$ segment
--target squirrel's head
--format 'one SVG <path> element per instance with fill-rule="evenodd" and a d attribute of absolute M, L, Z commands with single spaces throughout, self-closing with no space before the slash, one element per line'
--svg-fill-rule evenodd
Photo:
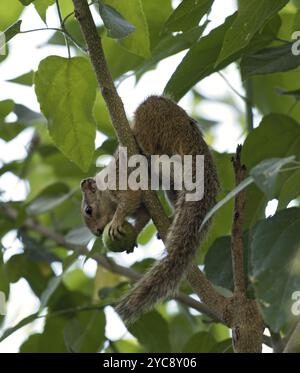
<path fill-rule="evenodd" d="M 88 178 L 81 181 L 81 189 L 83 196 L 81 208 L 81 213 L 84 221 L 87 226 L 94 235 L 99 236 L 103 233 L 104 228 L 112 219 L 114 214 L 114 210 L 108 197 L 105 191 L 101 191 L 97 189 L 96 182 L 93 178 Z"/>

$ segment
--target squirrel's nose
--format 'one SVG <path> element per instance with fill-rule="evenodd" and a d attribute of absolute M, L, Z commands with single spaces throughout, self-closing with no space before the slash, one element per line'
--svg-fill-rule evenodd
<path fill-rule="evenodd" d="M 98 228 L 97 230 L 97 234 L 98 236 L 102 235 L 103 231 L 103 229 Z"/>

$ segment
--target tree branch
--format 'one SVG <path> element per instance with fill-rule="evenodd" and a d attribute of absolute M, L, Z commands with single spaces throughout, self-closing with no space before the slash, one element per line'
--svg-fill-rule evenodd
<path fill-rule="evenodd" d="M 235 199 L 234 214 L 232 228 L 231 250 L 233 271 L 234 289 L 234 293 L 245 293 L 245 282 L 244 263 L 243 240 L 243 218 L 245 206 L 246 195 L 245 190 L 238 193 Z M 236 155 L 232 159 L 233 164 L 234 168 L 236 181 L 236 185 L 238 185 L 245 179 L 246 173 L 246 167 L 241 164 L 241 153 L 242 147 L 240 144 L 237 148 Z"/>
<path fill-rule="evenodd" d="M 75 15 L 79 23 L 87 45 L 91 61 L 104 99 L 107 105 L 115 131 L 116 131 L 119 143 L 127 148 L 129 156 L 139 153 L 139 149 L 131 130 L 126 115 L 122 101 L 118 94 L 108 67 L 102 45 L 101 39 L 99 36 L 87 2 L 86 0 L 73 0 Z M 216 311 L 217 317 L 222 319 L 222 315 L 226 302 L 226 298 L 217 293 L 213 287 L 205 277 L 198 267 L 194 265 L 188 278 L 193 289 L 208 307 Z M 157 229 L 162 240 L 165 240 L 170 223 L 169 219 L 165 214 L 156 194 L 152 190 L 148 190 L 143 193 L 143 201 Z"/>
<path fill-rule="evenodd" d="M 256 301 L 252 299 L 248 299 L 246 295 L 246 290 L 244 266 L 243 233 L 243 220 L 246 198 L 245 191 L 242 191 L 235 196 L 234 212 L 232 228 L 231 248 L 234 286 L 234 294 L 231 300 L 232 304 L 232 321 L 231 325 L 232 331 L 234 351 L 239 353 L 252 352 L 261 352 L 263 340 L 263 335 L 264 325 Z M 242 146 L 238 145 L 235 156 L 232 160 L 235 173 L 236 185 L 238 185 L 245 179 L 246 173 L 246 167 L 241 164 L 241 156 Z"/>

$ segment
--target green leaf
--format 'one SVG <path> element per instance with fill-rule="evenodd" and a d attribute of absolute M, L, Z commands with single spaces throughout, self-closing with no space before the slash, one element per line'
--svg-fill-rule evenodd
<path fill-rule="evenodd" d="M 224 340 L 220 342 L 213 346 L 213 348 L 209 351 L 212 353 L 233 353 L 232 339 L 229 338 L 229 339 Z"/>
<path fill-rule="evenodd" d="M 258 127 L 253 130 L 247 137 L 242 150 L 242 162 L 246 165 L 249 170 L 260 162 L 268 158 L 274 158 L 278 157 L 283 158 L 294 155 L 299 159 L 300 153 L 300 125 L 293 119 L 287 115 L 277 114 L 272 114 L 264 117 Z"/>
<path fill-rule="evenodd" d="M 75 318 L 68 322 L 64 329 L 64 340 L 69 352 L 86 353 L 99 352 L 103 346 L 105 339 L 105 316 L 103 311 L 96 310 L 91 312 L 82 312 Z"/>
<path fill-rule="evenodd" d="M 114 341 L 110 341 L 110 345 L 105 351 L 105 352 L 110 353 L 114 353 L 118 351 L 124 353 L 142 353 L 143 351 L 142 347 L 132 340 L 127 340 L 121 339 L 123 340 Z"/>
<path fill-rule="evenodd" d="M 71 271 L 65 273 L 63 279 L 63 283 L 68 290 L 71 291 L 76 291 L 81 292 L 86 295 L 90 297 L 91 297 L 93 289 L 93 279 L 92 279 L 86 275 L 83 271 L 77 268 Z"/>
<path fill-rule="evenodd" d="M 129 329 L 130 333 L 134 335 L 138 339 L 139 343 L 145 347 L 147 352 L 170 352 L 170 346 L 168 324 L 160 314 L 156 311 L 151 311 L 143 316 L 132 325 Z"/>
<path fill-rule="evenodd" d="M 58 206 L 62 203 L 69 199 L 75 191 L 70 191 L 69 187 L 66 184 L 58 182 L 59 183 L 52 184 L 47 187 L 36 197 L 29 203 L 26 209 L 27 214 L 32 215 L 37 215 L 42 214 L 51 210 Z"/>
<path fill-rule="evenodd" d="M 109 37 L 117 39 L 121 39 L 127 37 L 131 33 L 135 31 L 135 27 L 131 24 L 125 19 L 123 17 L 118 11 L 112 7 L 108 5 L 103 4 L 102 0 L 98 0 L 99 6 L 99 12 L 107 31 Z"/>
<path fill-rule="evenodd" d="M 69 352 L 65 344 L 63 331 L 68 321 L 68 319 L 62 316 L 54 317 L 49 317 L 48 315 L 45 325 L 44 330 L 39 339 L 39 348 L 38 352 L 51 353 L 60 353 Z"/>
<path fill-rule="evenodd" d="M 94 151 L 94 145 L 96 130 L 92 112 L 96 94 L 96 80 L 88 59 L 77 57 L 70 59 L 54 56 L 50 56 L 42 61 L 35 76 L 35 90 L 43 113 L 47 118 L 49 132 L 55 144 L 62 152 L 67 157 L 83 170 L 87 171 L 90 165 Z"/>
<path fill-rule="evenodd" d="M 157 231 L 155 225 L 152 223 L 148 225 L 147 226 L 140 234 L 138 238 L 138 243 L 141 245 L 145 245 L 148 243 L 155 233 Z"/>
<path fill-rule="evenodd" d="M 267 159 L 263 161 L 255 167 L 250 171 L 250 175 L 253 177 L 255 182 L 260 188 L 267 196 L 271 200 L 274 196 L 277 177 L 279 172 L 281 168 L 294 160 L 296 156 L 292 156 L 284 158 L 279 158 Z"/>
<path fill-rule="evenodd" d="M 33 71 L 29 71 L 29 72 L 22 75 L 13 79 L 8 80 L 8 82 L 15 83 L 27 86 L 31 86 L 33 85 L 33 81 L 34 73 Z"/>
<path fill-rule="evenodd" d="M 115 137 L 115 133 L 106 104 L 100 92 L 97 92 L 96 98 L 93 110 L 93 114 L 97 125 L 97 127 L 102 133 L 111 138 Z"/>
<path fill-rule="evenodd" d="M 50 299 L 54 293 L 58 288 L 61 283 L 63 278 L 63 274 L 51 278 L 48 284 L 46 289 L 43 292 L 40 297 L 40 306 L 39 310 L 42 311 L 47 305 Z"/>
<path fill-rule="evenodd" d="M 43 334 L 39 333 L 35 333 L 37 334 L 30 335 L 28 339 L 20 346 L 20 353 L 37 353 L 39 350 L 39 344 L 40 336 Z"/>
<path fill-rule="evenodd" d="M 281 46 L 278 46 L 262 50 L 252 55 L 246 55 L 242 57 L 241 64 L 241 70 L 243 79 L 246 79 L 254 75 L 269 74 L 277 72 L 281 72 L 288 71 L 294 69 L 298 67 L 300 63 L 300 56 L 293 55 L 291 50 L 292 46 L 292 42 Z"/>
<path fill-rule="evenodd" d="M 20 2 L 16 1 L 6 0 L 1 0 L 0 24 L 0 30 L 4 30 L 12 24 L 16 22 L 18 19 L 23 9 L 23 7 Z"/>
<path fill-rule="evenodd" d="M 21 20 L 13 24 L 4 31 L 4 37 L 5 35 L 4 41 L 4 45 L 8 43 L 13 37 L 20 33 L 20 30 L 22 22 Z M 1 46 L 0 44 L 0 48 L 3 48 L 2 44 Z"/>
<path fill-rule="evenodd" d="M 279 212 L 272 217 L 264 220 L 259 223 L 254 232 L 251 248 L 252 254 L 252 264 L 251 279 L 262 314 L 266 322 L 274 332 L 279 332 L 282 327 L 287 323 L 296 319 L 292 312 L 293 303 L 295 302 L 292 297 L 293 293 L 300 290 L 300 237 L 299 233 L 300 227 L 300 208 L 290 208 Z"/>
<path fill-rule="evenodd" d="M 205 353 L 210 352 L 211 349 L 216 345 L 216 341 L 209 332 L 199 332 L 195 334 L 194 334 L 186 344 L 183 349 L 183 352 L 188 353 Z"/>
<path fill-rule="evenodd" d="M 34 4 L 35 8 L 42 20 L 46 23 L 46 13 L 48 8 L 55 3 L 55 0 L 34 0 Z"/>
<path fill-rule="evenodd" d="M 175 10 L 166 22 L 164 28 L 164 32 L 184 31 L 182 32 L 187 31 L 194 27 L 198 25 L 203 16 L 208 13 L 212 5 L 213 0 L 183 0 Z"/>
<path fill-rule="evenodd" d="M 39 298 L 42 293 L 47 286 L 47 284 L 53 274 L 53 272 L 49 263 L 45 262 L 36 261 L 32 260 L 30 251 L 25 247 L 25 253 L 13 255 L 6 264 L 7 273 L 8 279 L 11 283 L 15 283 L 22 277 L 26 279 L 32 290 Z M 28 241 L 25 241 L 26 245 L 28 244 Z"/>
<path fill-rule="evenodd" d="M 85 225 L 81 225 L 77 227 L 75 227 L 67 234 L 65 238 L 68 243 L 76 245 L 87 245 L 91 240 L 94 237 L 87 227 Z"/>
<path fill-rule="evenodd" d="M 143 59 L 137 55 L 132 53 L 127 49 L 124 48 L 123 44 L 111 38 L 107 37 L 104 34 L 102 37 L 103 46 L 107 61 L 114 79 L 118 78 L 125 73 L 133 70 L 143 62 Z"/>
<path fill-rule="evenodd" d="M 178 53 L 193 46 L 197 42 L 204 31 L 206 27 L 206 24 L 202 25 L 204 26 L 196 27 L 188 31 L 178 35 L 168 35 L 161 39 L 161 40 L 152 51 L 152 57 L 146 60 L 141 66 L 137 68 L 137 75 L 142 74 L 151 68 L 156 64 L 162 60 L 168 57 Z"/>
<path fill-rule="evenodd" d="M 220 201 L 207 213 L 201 225 L 200 230 L 205 226 L 205 225 L 217 211 L 227 203 L 240 192 L 250 185 L 251 184 L 252 184 L 254 179 L 251 177 L 249 177 L 244 180 L 236 187 L 231 191 Z"/>
<path fill-rule="evenodd" d="M 272 17 L 283 7 L 287 4 L 288 0 L 251 0 L 253 1 L 245 0 L 240 0 L 238 15 L 232 24 L 232 25 L 226 32 L 223 45 L 219 56 L 216 63 L 216 66 L 248 45 L 253 37 L 265 24 Z"/>
<path fill-rule="evenodd" d="M 270 197 L 270 199 L 276 196 L 275 185 L 280 168 L 284 165 L 294 160 L 295 156 L 279 159 L 274 159 L 264 160 L 250 170 L 250 176 L 245 179 L 237 186 L 232 190 L 209 211 L 206 215 L 201 224 L 200 229 L 201 230 L 217 211 L 226 204 L 234 197 L 243 190 L 249 186 L 254 182 Z"/>
<path fill-rule="evenodd" d="M 215 285 L 233 291 L 233 275 L 231 253 L 231 236 L 225 236 L 217 239 L 209 249 L 205 257 L 205 273 L 208 279 Z M 244 234 L 243 240 L 244 256 L 244 269 L 246 276 L 246 281 L 247 283 L 248 265 L 248 235 Z"/>
<path fill-rule="evenodd" d="M 151 50 L 160 42 L 161 38 L 161 31 L 164 24 L 172 12 L 173 10 L 171 3 L 171 0 L 163 0 L 165 1 L 157 0 L 142 0 L 142 4 L 148 25 L 149 33 L 150 38 Z M 159 12 L 156 10 L 159 9 Z"/>
<path fill-rule="evenodd" d="M 22 242 L 24 246 L 24 251 L 26 255 L 27 260 L 40 262 L 47 263 L 59 262 L 60 260 L 59 258 L 50 251 L 45 246 L 35 239 L 31 237 L 27 234 L 21 230 L 20 230 L 19 234 L 19 238 Z"/>
<path fill-rule="evenodd" d="M 198 250 L 198 255 L 199 259 L 198 263 L 203 263 L 203 259 L 208 249 L 218 237 L 221 237 L 230 234 L 231 230 L 232 218 L 233 204 L 233 200 L 226 204 L 221 207 L 216 213 L 213 219 L 210 227 L 209 232 L 205 240 L 201 245 L 201 250 Z M 214 152 L 213 156 L 217 166 L 217 171 L 220 183 L 222 187 L 220 191 L 218 196 L 218 200 L 223 199 L 226 195 L 226 193 L 234 188 L 235 182 L 234 173 L 231 160 L 233 154 L 222 153 L 218 153 Z"/>
<path fill-rule="evenodd" d="M 224 60 L 216 67 L 216 62 L 222 47 L 224 39 L 224 35 L 230 28 L 237 16 L 237 12 L 226 19 L 224 23 L 211 31 L 208 35 L 200 39 L 200 41 L 191 48 L 179 65 L 164 89 L 165 93 L 171 95 L 175 100 L 179 100 L 191 88 L 199 81 L 213 73 L 222 69 L 232 62 L 239 58 L 242 54 L 248 51 L 254 52 L 262 48 L 270 43 L 275 38 L 277 31 L 280 26 L 280 19 L 277 17 L 273 17 L 264 28 L 261 33 L 255 35 L 255 36 L 247 48 L 241 49 Z"/>
<path fill-rule="evenodd" d="M 1 123 L 0 121 L 0 138 L 1 138 L 7 142 L 12 140 L 22 131 L 26 128 L 24 125 L 16 122 L 12 123 Z"/>
<path fill-rule="evenodd" d="M 14 108 L 14 112 L 17 116 L 18 120 L 27 124 L 31 124 L 34 122 L 44 122 L 44 118 L 43 118 L 42 114 L 39 113 L 32 110 L 21 104 L 15 104 Z"/>
<path fill-rule="evenodd" d="M 263 118 L 259 126 L 249 133 L 244 144 L 242 152 L 242 161 L 249 170 L 266 159 L 275 158 L 283 158 L 295 156 L 296 160 L 300 160 L 300 126 L 293 118 L 280 114 L 270 114 Z M 267 204 L 267 199 L 263 192 L 255 186 L 250 186 L 246 192 L 246 200 L 252 203 L 246 203 L 245 218 L 245 227 L 252 226 L 258 220 L 264 217 L 264 211 Z M 273 194 L 275 198 L 279 196 L 282 187 L 286 181 L 295 171 L 279 173 L 276 182 L 276 186 Z"/>
<path fill-rule="evenodd" d="M 290 71 L 282 73 L 277 73 L 265 75 L 260 75 L 252 77 L 253 95 L 253 102 L 264 115 L 272 113 L 277 113 L 288 114 L 296 120 L 298 120 L 300 116 L 300 104 L 294 106 L 295 102 L 293 97 L 279 95 L 277 87 L 279 87 L 285 91 L 291 91 L 299 89 L 300 69 L 295 69 Z M 300 12 L 295 12 L 287 7 L 286 11 L 282 11 L 280 14 L 282 21 L 282 25 L 277 36 L 278 37 L 284 40 L 290 40 L 291 36 L 295 30 L 298 30 L 300 16 Z"/>
<path fill-rule="evenodd" d="M 0 121 L 4 120 L 6 116 L 12 112 L 14 107 L 14 102 L 11 100 L 3 100 L 5 101 L 0 101 Z"/>
<path fill-rule="evenodd" d="M 1 342 L 18 330 L 23 327 L 34 321 L 38 316 L 38 313 L 34 313 L 23 319 L 18 323 L 16 325 L 5 330 L 0 337 L 0 342 Z"/>
<path fill-rule="evenodd" d="M 1 251 L 0 252 L 0 293 L 4 293 L 5 297 L 5 300 L 8 299 L 10 287 L 8 278 L 7 273 L 7 268 L 4 263 L 3 260 L 3 256 Z M 1 311 L 2 309 L 0 304 L 0 316 L 2 315 Z M 2 251 L 1 247 L 0 245 L 0 251 L 1 249 Z M 2 297 L 1 300 L 2 302 Z M 0 296 L 1 298 L 1 294 Z"/>
<path fill-rule="evenodd" d="M 136 31 L 121 41 L 121 43 L 128 51 L 144 58 L 148 58 L 150 55 L 150 45 L 149 32 L 147 23 L 141 0 L 132 0 L 127 2 L 116 0 L 105 0 L 104 3 L 112 7 L 118 11 L 131 24 L 136 28 Z"/>
<path fill-rule="evenodd" d="M 195 325 L 192 321 L 190 317 L 183 313 L 175 315 L 169 322 L 170 326 L 169 328 L 170 330 L 170 339 L 172 347 L 172 353 L 181 353 L 184 346 L 193 334 L 194 332 Z"/>
<path fill-rule="evenodd" d="M 34 1 L 36 0 L 19 0 L 24 6 L 28 6 L 29 5 Z"/>
<path fill-rule="evenodd" d="M 222 46 L 224 34 L 234 21 L 235 15 L 227 18 L 225 22 L 220 26 L 213 30 L 206 36 L 200 39 L 200 41 L 191 48 L 179 65 L 164 89 L 165 93 L 171 95 L 175 100 L 179 100 L 188 90 L 200 80 L 214 72 L 215 72 L 215 62 L 218 56 Z"/>
<path fill-rule="evenodd" d="M 284 183 L 280 191 L 279 197 L 278 198 L 279 202 L 278 207 L 279 210 L 286 207 L 290 201 L 291 201 L 295 198 L 297 198 L 300 194 L 300 170 L 298 171 L 297 171 L 288 178 L 287 179 Z"/>

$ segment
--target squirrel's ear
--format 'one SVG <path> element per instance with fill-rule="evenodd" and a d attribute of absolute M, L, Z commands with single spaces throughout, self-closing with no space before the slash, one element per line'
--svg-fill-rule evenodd
<path fill-rule="evenodd" d="M 96 181 L 92 178 L 89 178 L 82 180 L 80 186 L 82 191 L 85 192 L 89 191 L 90 192 L 95 193 L 97 189 L 96 185 Z"/>

